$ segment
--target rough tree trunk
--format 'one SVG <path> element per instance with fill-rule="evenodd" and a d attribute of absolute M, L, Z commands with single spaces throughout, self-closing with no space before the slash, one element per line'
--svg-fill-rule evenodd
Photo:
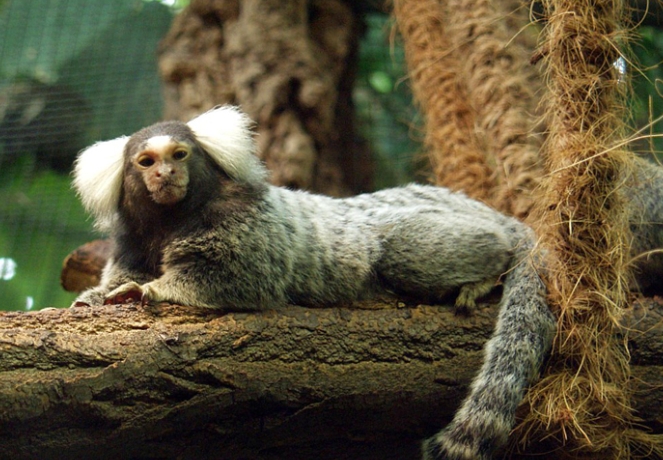
<path fill-rule="evenodd" d="M 25 459 L 119 458 L 312 459 L 418 459 L 418 441 L 447 422 L 466 391 L 466 386 L 481 361 L 481 349 L 492 328 L 496 308 L 484 307 L 468 318 L 456 317 L 450 307 L 418 306 L 384 303 L 362 303 L 352 308 L 310 309 L 292 306 L 273 312 L 228 314 L 197 308 L 162 305 L 147 307 L 126 305 L 52 310 L 31 313 L 7 312 L 0 315 L 0 458 Z M 661 305 L 650 300 L 635 306 L 630 321 L 635 378 L 643 379 L 636 399 L 639 415 L 654 428 L 661 428 L 663 390 L 663 333 Z"/>
<path fill-rule="evenodd" d="M 240 105 L 257 123 L 259 153 L 272 172 L 274 184 L 313 190 L 335 196 L 370 190 L 372 167 L 366 147 L 354 134 L 351 94 L 358 43 L 362 23 L 345 1 L 335 0 L 193 0 L 188 8 L 179 14 L 161 46 L 160 67 L 165 86 L 166 111 L 165 118 L 187 120 L 219 104 L 230 103 Z"/>

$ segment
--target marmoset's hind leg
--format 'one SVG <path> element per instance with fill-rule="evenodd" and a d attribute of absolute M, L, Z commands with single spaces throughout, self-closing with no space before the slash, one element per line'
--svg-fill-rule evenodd
<path fill-rule="evenodd" d="M 376 270 L 381 279 L 387 286 L 401 293 L 428 300 L 440 299 L 453 291 L 459 291 L 457 306 L 461 308 L 472 308 L 477 298 L 489 293 L 500 275 L 506 271 L 513 254 L 513 245 L 507 232 L 496 222 L 482 218 L 439 212 L 420 212 L 414 210 L 407 212 L 402 211 L 397 218 L 385 225 L 382 241 L 383 254 L 376 266 Z"/>

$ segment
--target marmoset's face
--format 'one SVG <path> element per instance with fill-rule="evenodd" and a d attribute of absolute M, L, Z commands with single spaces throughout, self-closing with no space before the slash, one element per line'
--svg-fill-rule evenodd
<path fill-rule="evenodd" d="M 131 166 L 140 174 L 150 196 L 154 202 L 163 205 L 172 205 L 181 201 L 186 195 L 190 178 L 189 171 L 189 165 L 194 149 L 193 145 L 175 138 L 168 135 L 159 135 L 148 138 L 145 142 L 140 144 L 136 152 L 130 155 Z"/>

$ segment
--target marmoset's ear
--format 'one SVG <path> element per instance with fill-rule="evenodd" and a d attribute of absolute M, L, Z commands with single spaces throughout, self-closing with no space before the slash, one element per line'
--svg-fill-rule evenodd
<path fill-rule="evenodd" d="M 239 182 L 257 185 L 264 182 L 267 174 L 266 170 L 256 155 L 256 146 L 252 129 L 253 121 L 238 108 L 231 106 L 222 106 L 211 110 L 191 120 L 187 124 L 193 132 L 198 142 L 212 159 L 233 179 Z"/>
<path fill-rule="evenodd" d="M 108 230 L 112 223 L 114 215 L 118 209 L 122 182 L 124 150 L 129 138 L 125 136 L 108 141 L 98 142 L 82 151 L 75 162 L 73 184 L 86 210 L 95 216 L 95 227 L 101 230 Z"/>

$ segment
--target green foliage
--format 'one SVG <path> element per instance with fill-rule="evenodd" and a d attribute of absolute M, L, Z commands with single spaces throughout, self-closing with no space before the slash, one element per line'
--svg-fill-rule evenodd
<path fill-rule="evenodd" d="M 13 180 L 3 181 L 0 191 L 0 265 L 15 264 L 15 275 L 10 277 L 0 269 L 0 308 L 8 309 L 42 308 L 46 306 L 68 306 L 73 299 L 73 295 L 64 291 L 59 285 L 59 275 L 63 260 L 70 251 L 81 243 L 93 239 L 87 219 L 77 199 L 71 191 L 69 177 L 49 171 L 32 174 L 33 166 L 24 157 L 9 168 Z"/>
<path fill-rule="evenodd" d="M 172 14 L 168 8 L 160 3 L 137 0 L 11 0 L 0 13 L 0 86 L 6 86 L 20 80 L 37 81 L 46 84 L 60 84 L 76 91 L 92 108 L 91 127 L 87 134 L 87 142 L 110 138 L 133 132 L 137 128 L 151 123 L 160 117 L 162 108 L 160 81 L 157 72 L 156 50 L 160 39 L 164 36 L 172 20 Z"/>
<path fill-rule="evenodd" d="M 79 145 L 70 146 L 72 159 L 77 150 L 93 142 L 131 133 L 158 120 L 162 113 L 161 87 L 157 69 L 157 46 L 172 22 L 172 11 L 162 3 L 131 0 L 0 0 L 0 142 L 0 170 L 0 308 L 17 309 L 68 306 L 74 296 L 63 291 L 58 284 L 62 261 L 71 250 L 95 237 L 91 231 L 91 224 L 70 186 L 71 177 L 44 168 L 44 154 L 56 148 L 47 144 L 35 148 L 35 139 L 53 138 L 62 125 L 56 124 L 78 107 L 85 108 L 84 116 L 67 118 L 81 123 L 82 136 Z M 9 118 L 8 109 L 19 115 L 19 124 Z M 83 101 L 82 106 L 71 105 L 72 98 Z M 45 99 L 49 106 L 61 110 L 44 110 Z M 18 135 L 26 137 L 24 142 L 15 142 Z M 10 131 L 5 126 L 11 122 L 15 125 Z"/>
<path fill-rule="evenodd" d="M 417 112 L 412 103 L 412 96 L 405 81 L 406 69 L 404 53 L 400 42 L 390 44 L 389 38 L 391 25 L 389 17 L 385 15 L 370 14 L 366 16 L 367 30 L 361 42 L 356 84 L 353 96 L 361 133 L 370 143 L 376 162 L 375 188 L 383 188 L 412 181 L 414 177 L 413 155 L 419 150 L 419 142 L 413 138 L 417 131 L 412 126 L 417 117 Z"/>
<path fill-rule="evenodd" d="M 170 6 L 173 10 L 177 12 L 180 11 L 187 6 L 188 6 L 191 0 L 144 0 L 142 1 L 150 2 L 152 1 L 159 2 L 166 5 Z"/>
<path fill-rule="evenodd" d="M 663 60 L 663 31 L 653 27 L 644 26 L 637 30 L 638 34 L 634 48 L 637 69 L 633 72 L 633 96 L 631 100 L 633 118 L 636 128 L 645 128 L 642 135 L 653 135 L 651 138 L 635 141 L 632 147 L 635 151 L 643 153 L 656 153 L 659 157 L 663 152 L 663 138 L 659 137 L 663 132 L 663 121 L 659 120 L 663 115 L 663 69 L 660 65 Z"/>

